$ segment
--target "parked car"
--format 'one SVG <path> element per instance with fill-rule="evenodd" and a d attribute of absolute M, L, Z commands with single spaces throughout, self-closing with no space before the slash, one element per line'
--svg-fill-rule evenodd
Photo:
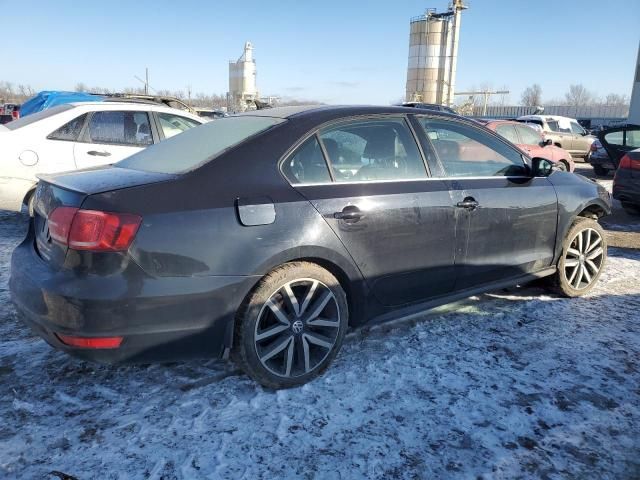
<path fill-rule="evenodd" d="M 599 176 L 606 176 L 611 171 L 615 171 L 616 167 L 606 150 L 597 138 L 591 145 L 589 154 L 585 159 L 593 168 L 595 174 Z"/>
<path fill-rule="evenodd" d="M 222 110 L 217 109 L 199 108 L 195 109 L 197 115 L 206 119 L 211 120 L 228 117 L 229 115 L 228 113 Z"/>
<path fill-rule="evenodd" d="M 566 117 L 549 115 L 527 115 L 516 118 L 518 122 L 535 123 L 542 127 L 545 139 L 551 139 L 553 144 L 568 151 L 574 157 L 587 157 L 591 144 L 596 138 L 588 134 L 584 128 L 574 119 Z"/>
<path fill-rule="evenodd" d="M 417 108 L 436 111 L 444 112 L 452 114 L 457 115 L 457 112 L 451 108 L 447 106 L 439 104 L 434 104 L 418 102 L 405 102 L 396 106 L 399 106 Z"/>
<path fill-rule="evenodd" d="M 569 152 L 552 144 L 550 140 L 544 140 L 542 135 L 528 125 L 513 121 L 499 120 L 485 120 L 481 122 L 488 128 L 514 144 L 530 156 L 544 158 L 552 162 L 561 170 L 573 172 L 575 168 L 575 164 Z"/>
<path fill-rule="evenodd" d="M 86 102 L 61 105 L 26 116 L 0 127 L 0 150 L 2 154 L 0 165 L 0 209 L 20 211 L 23 204 L 29 205 L 37 182 L 37 174 L 51 173 L 98 166 L 117 162 L 148 146 L 204 123 L 203 119 L 183 111 L 157 105 L 119 102 Z"/>
<path fill-rule="evenodd" d="M 341 347 L 347 327 L 409 314 L 482 292 L 546 277 L 550 287 L 571 298 L 591 291 L 606 262 L 606 237 L 596 218 L 611 213 L 610 196 L 602 186 L 581 176 L 555 170 L 547 159 L 531 159 L 497 134 L 466 118 L 402 107 L 277 107 L 210 122 L 138 153 L 114 165 L 83 171 L 43 176 L 36 193 L 33 217 L 25 240 L 14 250 L 9 285 L 13 301 L 25 322 L 54 347 L 83 358 L 102 362 L 165 361 L 191 355 L 231 356 L 246 373 L 262 384 L 276 389 L 306 383 L 327 369 Z"/>
<path fill-rule="evenodd" d="M 626 153 L 621 159 L 614 176 L 613 189 L 613 197 L 620 200 L 622 206 L 629 214 L 636 215 L 640 215 L 640 148 Z"/>
<path fill-rule="evenodd" d="M 0 106 L 0 125 L 5 124 L 14 120 L 20 119 L 20 110 L 21 106 L 17 104 L 6 103 Z"/>

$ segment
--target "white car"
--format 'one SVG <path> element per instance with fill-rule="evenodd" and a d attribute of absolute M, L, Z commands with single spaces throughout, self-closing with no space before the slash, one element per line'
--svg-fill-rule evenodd
<path fill-rule="evenodd" d="M 30 115 L 0 126 L 0 210 L 20 211 L 23 204 L 28 205 L 37 182 L 36 175 L 81 169 L 115 163 L 153 144 L 180 133 L 190 128 L 203 124 L 205 120 L 187 112 L 149 103 L 117 102 L 76 102 L 62 105 Z"/>

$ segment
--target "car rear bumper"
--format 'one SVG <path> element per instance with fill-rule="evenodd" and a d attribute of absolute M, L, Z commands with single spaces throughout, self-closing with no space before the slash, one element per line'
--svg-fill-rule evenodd
<path fill-rule="evenodd" d="M 596 155 L 591 154 L 586 157 L 586 161 L 593 166 L 594 165 L 598 165 L 604 168 L 611 170 L 615 170 L 616 168 L 608 156 Z"/>
<path fill-rule="evenodd" d="M 4 177 L 0 176 L 0 210 L 21 211 L 24 199 L 27 193 L 32 189 L 33 189 L 36 183 L 33 181 L 9 177 Z"/>
<path fill-rule="evenodd" d="M 236 309 L 259 277 L 236 276 L 172 277 L 155 278 L 147 275 L 136 265 L 130 265 L 126 275 L 81 275 L 69 269 L 53 270 L 36 254 L 31 234 L 13 253 L 9 286 L 13 302 L 23 321 L 52 346 L 78 357 L 103 363 L 167 361 L 196 356 L 221 356 L 232 343 L 233 325 Z M 112 349 L 94 349 L 69 347 L 59 339 L 58 334 L 82 337 L 123 337 L 121 347 Z"/>
<path fill-rule="evenodd" d="M 628 173 L 618 169 L 615 179 L 612 192 L 613 198 L 623 202 L 631 203 L 636 205 L 640 205 L 640 179 L 634 178 Z"/>

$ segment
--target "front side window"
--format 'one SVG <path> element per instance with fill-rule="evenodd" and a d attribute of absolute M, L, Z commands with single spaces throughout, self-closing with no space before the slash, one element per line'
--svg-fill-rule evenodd
<path fill-rule="evenodd" d="M 314 135 L 303 143 L 296 151 L 286 159 L 282 166 L 282 171 L 291 184 L 310 184 L 327 183 L 331 182 L 331 177 L 320 146 L 316 136 Z"/>
<path fill-rule="evenodd" d="M 319 134 L 328 157 L 336 182 L 359 181 L 404 180 L 426 178 L 426 170 L 412 134 L 404 119 L 395 118 L 380 120 L 363 120 L 350 122 L 326 129 Z"/>
<path fill-rule="evenodd" d="M 640 130 L 628 130 L 626 133 L 626 146 L 633 148 L 640 148 Z"/>
<path fill-rule="evenodd" d="M 521 154 L 498 139 L 477 128 L 461 123 L 425 118 L 419 120 L 431 142 L 447 177 L 482 177 L 505 176 L 526 176 L 526 168 Z"/>
<path fill-rule="evenodd" d="M 83 127 L 88 114 L 84 114 L 72 120 L 56 130 L 50 134 L 47 138 L 53 140 L 76 141 Z"/>
<path fill-rule="evenodd" d="M 516 130 L 518 131 L 521 143 L 526 145 L 539 146 L 542 140 L 539 134 L 533 129 L 529 127 L 525 126 L 517 125 Z"/>
<path fill-rule="evenodd" d="M 166 113 L 158 113 L 158 119 L 165 138 L 169 138 L 190 129 L 200 125 L 200 123 L 185 117 Z"/>
<path fill-rule="evenodd" d="M 88 128 L 88 136 L 91 143 L 128 145 L 133 146 L 146 146 L 153 143 L 148 114 L 144 112 L 104 111 L 94 113 L 90 121 Z"/>
<path fill-rule="evenodd" d="M 504 124 L 496 126 L 496 132 L 501 136 L 511 142 L 515 144 L 521 143 L 520 142 L 513 125 L 509 124 Z"/>

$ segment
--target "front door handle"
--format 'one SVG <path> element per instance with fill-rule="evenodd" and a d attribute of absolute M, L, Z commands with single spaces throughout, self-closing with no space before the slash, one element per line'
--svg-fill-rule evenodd
<path fill-rule="evenodd" d="M 86 153 L 89 155 L 96 156 L 107 157 L 111 156 L 111 153 L 106 151 L 97 151 L 93 150 Z"/>
<path fill-rule="evenodd" d="M 470 210 L 475 210 L 479 205 L 479 203 L 472 197 L 467 197 L 462 201 L 457 203 L 456 206 L 460 208 L 464 208 Z"/>
<path fill-rule="evenodd" d="M 336 219 L 342 220 L 348 223 L 354 223 L 358 221 L 364 217 L 364 213 L 356 206 L 345 206 L 342 211 L 333 213 L 333 217 Z"/>

